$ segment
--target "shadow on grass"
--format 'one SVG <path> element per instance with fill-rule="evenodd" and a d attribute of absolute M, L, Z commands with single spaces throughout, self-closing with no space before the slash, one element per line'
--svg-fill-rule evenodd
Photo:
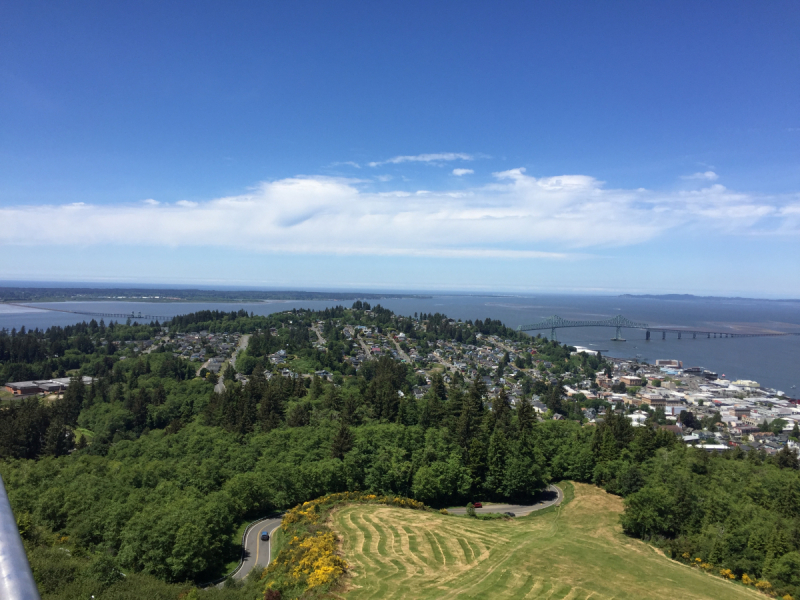
<path fill-rule="evenodd" d="M 552 505 L 542 509 L 530 513 L 518 518 L 525 519 L 534 518 L 557 511 L 562 507 L 566 505 L 574 499 L 575 495 L 574 485 L 569 481 L 562 481 L 552 484 L 562 490 L 563 495 L 563 499 L 561 503 L 557 505 Z M 547 500 L 551 501 L 557 499 L 557 494 L 550 490 L 545 490 L 541 494 L 548 494 Z"/>

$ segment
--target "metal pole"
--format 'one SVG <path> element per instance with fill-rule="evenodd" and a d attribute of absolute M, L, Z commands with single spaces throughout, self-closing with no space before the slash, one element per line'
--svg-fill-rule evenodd
<path fill-rule="evenodd" d="M 40 600 L 40 598 L 17 526 L 15 518 L 3 484 L 2 478 L 0 475 L 0 597 L 4 600 Z"/>

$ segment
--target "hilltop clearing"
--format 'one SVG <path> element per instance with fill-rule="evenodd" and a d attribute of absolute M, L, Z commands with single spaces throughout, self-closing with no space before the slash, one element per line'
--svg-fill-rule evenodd
<path fill-rule="evenodd" d="M 349 599 L 388 598 L 495 598 L 646 599 L 680 598 L 687 599 L 752 599 L 764 596 L 739 584 L 731 583 L 668 559 L 646 544 L 623 535 L 618 521 L 624 507 L 622 499 L 593 486 L 575 483 L 575 498 L 564 506 L 545 513 L 507 521 L 478 521 L 462 517 L 407 511 L 388 506 L 360 505 L 348 506 L 334 513 L 333 525 L 342 538 L 345 559 L 351 566 L 343 597 Z"/>

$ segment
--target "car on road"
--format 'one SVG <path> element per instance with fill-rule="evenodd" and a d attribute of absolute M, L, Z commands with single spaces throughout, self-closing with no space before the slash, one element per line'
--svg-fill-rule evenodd
<path fill-rule="evenodd" d="M 269 538 L 269 533 L 266 531 L 262 531 L 260 536 L 262 541 L 269 541 L 270 537 Z"/>
<path fill-rule="evenodd" d="M 515 513 L 511 512 L 505 512 L 503 514 L 509 517 L 514 517 L 516 516 Z"/>
<path fill-rule="evenodd" d="M 473 505 L 474 508 L 482 508 L 482 503 L 480 502 L 474 502 Z"/>

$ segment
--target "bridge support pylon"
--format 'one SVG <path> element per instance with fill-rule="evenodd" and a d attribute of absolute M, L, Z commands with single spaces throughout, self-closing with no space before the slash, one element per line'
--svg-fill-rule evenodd
<path fill-rule="evenodd" d="M 678 340 L 682 339 L 681 338 L 681 333 L 683 332 L 678 332 Z"/>
<path fill-rule="evenodd" d="M 666 331 L 662 331 L 662 340 L 665 340 L 666 338 Z"/>
<path fill-rule="evenodd" d="M 615 337 L 611 339 L 613 340 L 611 341 L 626 341 L 625 339 L 621 337 L 621 326 L 616 326 L 616 330 Z"/>
<path fill-rule="evenodd" d="M 648 329 L 648 331 L 646 331 L 646 340 L 649 341 L 651 337 L 651 333 Z"/>

